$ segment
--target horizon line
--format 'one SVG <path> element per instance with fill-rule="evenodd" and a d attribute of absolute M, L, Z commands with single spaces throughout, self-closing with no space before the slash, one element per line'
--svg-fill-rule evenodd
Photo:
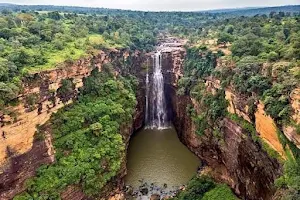
<path fill-rule="evenodd" d="M 161 10 L 157 11 L 153 10 L 136 10 L 132 9 L 116 8 L 103 7 L 93 6 L 70 5 L 66 5 L 48 4 L 26 4 L 8 3 L 4 2 L 0 4 L 0 7 L 2 7 L 1 5 L 8 5 L 27 6 L 48 6 L 67 7 L 87 8 L 98 9 L 117 10 L 127 11 L 140 12 L 186 12 L 203 12 L 220 11 L 224 11 L 228 10 L 229 11 L 248 10 L 256 9 L 269 8 L 283 7 L 290 6 L 300 6 L 300 4 L 292 4 L 282 5 L 262 6 L 252 6 L 246 7 L 248 6 L 242 7 L 232 7 L 216 8 L 206 9 L 200 10 L 202 9 L 196 10 L 188 10 L 184 11 L 178 10 Z"/>

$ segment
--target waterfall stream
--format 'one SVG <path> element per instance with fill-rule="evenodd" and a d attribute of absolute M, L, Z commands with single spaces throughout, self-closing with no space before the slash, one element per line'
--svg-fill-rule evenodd
<path fill-rule="evenodd" d="M 149 72 L 147 68 L 146 81 L 146 96 L 145 94 L 146 102 L 146 108 L 145 117 L 145 121 L 148 126 L 149 122 Z"/>
<path fill-rule="evenodd" d="M 164 80 L 162 72 L 162 55 L 160 51 L 157 51 L 153 57 L 153 69 L 152 84 L 150 88 L 149 78 L 149 74 L 147 72 L 146 81 L 146 119 L 147 127 L 151 129 L 163 129 L 167 128 L 167 115 L 165 98 L 164 89 Z"/>

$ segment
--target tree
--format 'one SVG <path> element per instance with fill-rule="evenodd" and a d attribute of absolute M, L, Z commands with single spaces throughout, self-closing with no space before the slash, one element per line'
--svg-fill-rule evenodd
<path fill-rule="evenodd" d="M 48 17 L 54 20 L 60 20 L 62 16 L 60 15 L 58 11 L 53 11 L 55 12 L 50 12 L 48 13 Z"/>
<path fill-rule="evenodd" d="M 289 37 L 290 35 L 290 30 L 288 28 L 284 28 L 283 31 L 286 41 Z"/>
<path fill-rule="evenodd" d="M 268 60 L 273 62 L 279 59 L 279 57 L 278 53 L 277 53 L 273 51 L 269 53 L 268 56 Z"/>
<path fill-rule="evenodd" d="M 57 92 L 57 96 L 60 98 L 63 103 L 67 103 L 70 99 L 72 99 L 76 96 L 77 92 L 75 86 L 74 82 L 73 84 L 73 79 L 63 79 L 61 84 L 60 88 L 58 88 Z"/>
<path fill-rule="evenodd" d="M 11 83 L 8 83 L 0 82 L 0 102 L 1 100 L 5 103 L 7 103 L 16 98 L 17 98 L 19 91 L 19 86 L 18 88 L 15 84 Z"/>
<path fill-rule="evenodd" d="M 234 42 L 233 43 L 231 49 L 233 55 L 241 57 L 242 56 L 256 56 L 263 52 L 263 45 L 259 38 L 256 36 L 252 34 L 247 34 L 247 35 L 242 37 Z"/>
<path fill-rule="evenodd" d="M 6 59 L 4 59 L 0 58 L 0 81 L 2 81 L 2 82 L 11 80 L 18 72 L 18 70 L 16 66 L 15 66 L 13 62 L 11 62 Z"/>
<path fill-rule="evenodd" d="M 234 26 L 232 25 L 228 25 L 226 28 L 227 33 L 231 34 L 232 35 L 234 31 Z"/>
<path fill-rule="evenodd" d="M 221 32 L 219 35 L 217 42 L 217 44 L 223 44 L 221 45 L 226 46 L 226 43 L 231 42 L 235 39 L 233 37 L 232 35 L 225 32 Z"/>

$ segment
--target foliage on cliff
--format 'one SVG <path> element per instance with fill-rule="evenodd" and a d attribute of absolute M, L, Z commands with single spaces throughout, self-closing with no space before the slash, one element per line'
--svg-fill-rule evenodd
<path fill-rule="evenodd" d="M 293 16 L 289 13 L 282 13 L 270 13 L 270 15 L 259 15 L 252 17 L 243 17 L 233 18 L 220 22 L 216 22 L 210 26 L 211 30 L 215 33 L 212 37 L 216 37 L 222 33 L 226 33 L 233 37 L 230 47 L 232 54 L 226 58 L 232 60 L 236 62 L 236 67 L 232 66 L 223 66 L 218 71 L 218 76 L 225 86 L 232 85 L 235 91 L 247 97 L 255 96 L 257 100 L 259 99 L 264 102 L 267 114 L 271 115 L 275 119 L 278 124 L 289 123 L 291 114 L 290 95 L 293 89 L 300 86 L 299 75 L 300 70 L 299 66 L 300 60 L 299 47 L 300 31 L 299 14 Z"/>
<path fill-rule="evenodd" d="M 132 89 L 131 81 L 123 81 L 124 78 L 120 77 L 115 78 L 110 66 L 106 65 L 102 72 L 98 72 L 96 68 L 89 77 L 85 79 L 82 94 L 77 102 L 62 109 L 57 113 L 52 116 L 50 122 L 53 134 L 54 145 L 56 153 L 55 156 L 56 162 L 51 165 L 46 165 L 39 168 L 36 176 L 27 182 L 27 189 L 25 193 L 14 198 L 15 200 L 28 199 L 59 199 L 61 191 L 69 185 L 80 185 L 87 196 L 93 196 L 99 193 L 101 189 L 112 177 L 116 176 L 119 170 L 125 154 L 125 145 L 120 130 L 125 128 L 126 124 L 131 122 L 136 103 L 135 95 Z"/>
<path fill-rule="evenodd" d="M 112 16 L 85 14 L 50 12 L 41 12 L 31 11 L 13 12 L 5 10 L 0 13 L 0 108 L 17 97 L 21 91 L 21 84 L 20 79 L 29 73 L 36 72 L 47 69 L 52 69 L 65 62 L 70 63 L 88 54 L 92 54 L 98 49 L 104 50 L 110 48 L 127 48 L 133 50 L 140 49 L 138 50 L 147 51 L 151 50 L 156 41 L 154 29 L 152 24 L 140 20 L 136 18 L 125 15 L 121 16 Z"/>
<path fill-rule="evenodd" d="M 178 93 L 182 95 L 185 94 L 189 94 L 192 88 L 201 80 L 211 75 L 214 70 L 216 66 L 218 54 L 213 53 L 205 47 L 201 46 L 194 46 L 196 47 L 191 47 L 187 49 L 187 52 L 186 57 L 184 63 L 184 77 L 182 77 L 179 81 L 179 89 Z"/>
<path fill-rule="evenodd" d="M 295 159 L 291 158 L 288 158 L 284 165 L 284 175 L 278 179 L 276 181 L 276 186 L 284 190 L 282 190 L 283 195 L 281 199 L 288 200 L 300 199 L 300 192 L 299 194 L 300 188 L 300 162 L 299 157 Z"/>
<path fill-rule="evenodd" d="M 212 75 L 221 81 L 221 87 L 227 87 L 234 91 L 234 93 L 240 97 L 248 100 L 247 105 L 248 105 L 250 118 L 253 120 L 256 107 L 260 99 L 264 103 L 266 113 L 271 116 L 279 127 L 283 125 L 292 125 L 298 127 L 291 118 L 293 111 L 291 104 L 291 94 L 294 89 L 300 87 L 300 70 L 299 66 L 300 62 L 299 46 L 300 30 L 299 15 L 292 16 L 290 13 L 279 13 L 272 13 L 268 16 L 264 15 L 257 15 L 253 17 L 238 17 L 225 20 L 216 21 L 208 26 L 210 33 L 199 35 L 198 40 L 203 39 L 207 41 L 207 37 L 218 38 L 218 44 L 213 47 L 217 50 L 232 51 L 228 54 L 220 59 L 220 66 L 214 68 L 210 74 L 204 76 Z M 277 182 L 281 188 L 286 189 L 284 199 L 298 199 L 299 197 L 299 149 L 281 133 L 279 137 L 284 139 L 282 143 L 285 149 L 290 149 L 293 154 L 286 162 L 284 166 L 284 174 Z M 257 140 L 257 135 L 254 127 L 250 124 L 243 120 L 230 117 L 233 119 L 245 129 L 251 133 L 254 140 Z M 264 149 L 273 157 L 278 158 L 278 155 L 268 147 L 268 145 L 262 142 Z M 186 88 L 190 88 L 191 82 L 197 79 L 193 78 L 187 81 L 182 78 L 182 85 Z M 201 63 L 201 53 L 198 56 L 198 63 Z M 202 116 L 200 122 L 207 119 Z M 209 44 L 208 48 L 214 49 Z M 212 68 L 208 65 L 207 70 Z M 197 39 L 193 41 L 197 44 Z"/>
<path fill-rule="evenodd" d="M 213 53 L 205 48 L 206 47 L 190 47 L 187 51 L 186 59 L 184 65 L 184 77 L 179 80 L 179 88 L 178 93 L 181 95 L 190 95 L 193 99 L 197 101 L 201 110 L 201 113 L 197 113 L 194 108 L 188 108 L 187 112 L 188 111 L 193 119 L 197 127 L 197 133 L 200 135 L 204 134 L 205 129 L 209 129 L 213 130 L 218 126 L 215 126 L 222 118 L 226 116 L 228 103 L 225 98 L 225 94 L 224 90 L 220 89 L 214 92 L 208 91 L 205 85 L 204 80 L 210 77 L 214 71 L 216 66 L 216 59 L 221 55 Z"/>
<path fill-rule="evenodd" d="M 208 177 L 204 176 L 199 176 L 201 177 L 196 177 L 191 180 L 188 184 L 186 189 L 178 194 L 177 197 L 173 198 L 173 200 L 224 200 L 222 199 L 231 200 L 237 200 L 237 199 L 231 190 L 227 185 L 219 184 L 215 183 L 213 180 Z"/>

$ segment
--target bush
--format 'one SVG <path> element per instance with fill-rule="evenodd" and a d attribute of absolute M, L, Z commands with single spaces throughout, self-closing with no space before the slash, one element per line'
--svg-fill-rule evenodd
<path fill-rule="evenodd" d="M 203 177 L 198 178 L 194 178 L 189 182 L 187 187 L 185 191 L 180 193 L 179 194 L 177 198 L 174 198 L 174 200 L 201 200 L 206 192 L 207 192 L 213 189 L 216 185 L 213 181 L 213 180 L 208 177 L 203 176 Z"/>
<path fill-rule="evenodd" d="M 273 62 L 279 59 L 279 57 L 278 53 L 277 53 L 273 51 L 269 53 L 268 56 L 268 60 Z"/>
<path fill-rule="evenodd" d="M 232 193 L 231 189 L 226 185 L 224 184 L 220 184 L 222 185 L 218 185 L 213 189 L 205 193 L 205 194 L 202 200 L 237 200 L 236 196 Z"/>
<path fill-rule="evenodd" d="M 268 114 L 279 123 L 286 123 L 290 120 L 291 106 L 289 101 L 289 97 L 290 89 L 285 87 L 284 85 L 277 83 L 275 84 L 274 84 L 272 88 L 265 91 L 263 95 L 263 101 L 265 105 L 265 109 L 267 114 Z"/>
<path fill-rule="evenodd" d="M 178 194 L 177 197 L 173 198 L 173 200 L 224 200 L 235 200 L 237 199 L 228 186 L 223 184 L 217 184 L 210 178 L 206 176 L 199 176 L 201 177 L 196 177 L 191 180 L 188 184 L 186 189 Z"/>

